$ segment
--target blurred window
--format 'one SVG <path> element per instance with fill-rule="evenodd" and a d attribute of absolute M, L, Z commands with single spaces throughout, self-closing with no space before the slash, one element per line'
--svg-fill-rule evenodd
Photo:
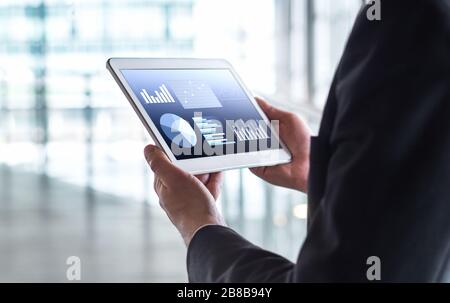
<path fill-rule="evenodd" d="M 356 14 L 361 4 L 360 0 L 150 0 L 62 0 L 1 0 L 0 5 L 0 162 L 24 169 L 42 172 L 69 182 L 116 194 L 156 203 L 156 198 L 150 187 L 151 177 L 141 155 L 143 145 L 150 140 L 122 93 L 105 69 L 106 58 L 114 56 L 169 57 L 223 57 L 230 61 L 251 89 L 265 96 L 278 105 L 299 113 L 316 129 L 333 74 Z M 305 231 L 306 200 L 304 195 L 264 184 L 246 171 L 227 172 L 226 187 L 220 203 L 229 221 L 238 228 L 246 220 L 258 220 L 273 234 L 247 229 L 245 234 L 261 243 L 272 243 L 273 248 L 295 256 Z M 257 194 L 247 188 L 260 188 Z"/>

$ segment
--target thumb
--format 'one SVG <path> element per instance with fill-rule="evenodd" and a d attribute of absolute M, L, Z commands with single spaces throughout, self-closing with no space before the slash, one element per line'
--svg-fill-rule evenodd
<path fill-rule="evenodd" d="M 265 179 L 269 173 L 271 171 L 266 169 L 269 168 L 274 168 L 272 167 L 262 166 L 264 167 L 259 167 L 249 168 L 250 171 L 256 176 L 260 178 Z"/>
<path fill-rule="evenodd" d="M 258 97 L 255 97 L 255 101 L 256 100 L 258 104 L 270 120 L 280 120 L 288 113 L 275 107 L 271 105 L 266 101 Z"/>
<path fill-rule="evenodd" d="M 208 182 L 205 184 L 207 188 L 214 198 L 216 200 L 217 200 L 220 194 L 220 191 L 222 186 L 223 174 L 222 172 L 217 172 L 219 173 L 214 173 L 210 174 L 210 176 Z"/>
<path fill-rule="evenodd" d="M 180 178 L 186 175 L 181 169 L 173 165 L 161 149 L 153 145 L 147 145 L 144 149 L 144 154 L 147 161 L 150 167 L 154 174 L 160 178 L 162 182 L 167 184 L 168 181 L 175 181 Z"/>

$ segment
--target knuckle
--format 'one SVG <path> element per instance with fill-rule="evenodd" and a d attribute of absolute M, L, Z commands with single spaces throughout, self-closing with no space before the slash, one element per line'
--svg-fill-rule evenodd
<path fill-rule="evenodd" d="M 152 160 L 154 161 L 151 161 L 149 165 L 150 165 L 151 170 L 156 173 L 160 170 L 161 166 L 161 162 L 156 160 Z"/>
<path fill-rule="evenodd" d="M 293 121 L 297 119 L 297 115 L 296 114 L 292 112 L 288 112 L 287 114 L 286 112 L 286 117 L 291 121 Z"/>

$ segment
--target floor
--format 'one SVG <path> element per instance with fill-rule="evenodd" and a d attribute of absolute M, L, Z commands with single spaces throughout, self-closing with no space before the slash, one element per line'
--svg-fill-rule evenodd
<path fill-rule="evenodd" d="M 186 250 L 180 237 L 163 213 L 156 207 L 72 185 L 45 176 L 21 172 L 0 165 L 0 282 L 66 282 L 67 260 L 68 256 L 78 256 L 81 261 L 81 282 L 182 282 L 187 280 L 185 269 L 185 260 Z"/>
<path fill-rule="evenodd" d="M 94 189 L 56 177 L 51 177 L 21 168 L 0 165 L 0 282 L 67 282 L 66 272 L 70 266 L 66 264 L 68 257 L 77 256 L 81 260 L 81 282 L 187 282 L 186 267 L 186 249 L 181 238 L 153 197 L 146 203 L 119 194 L 114 190 L 104 187 Z M 227 181 L 219 204 L 229 226 L 257 245 L 280 254 L 294 261 L 305 237 L 307 220 L 297 218 L 291 214 L 299 215 L 296 206 L 306 205 L 300 203 L 304 197 L 295 192 L 271 186 L 261 187 L 256 178 L 249 175 L 241 185 L 230 182 L 237 180 L 238 172 L 228 172 Z M 124 174 L 123 179 L 109 184 L 134 184 L 133 174 Z M 113 182 L 117 176 L 112 171 L 109 177 Z M 300 208 L 300 218 L 306 209 Z"/>

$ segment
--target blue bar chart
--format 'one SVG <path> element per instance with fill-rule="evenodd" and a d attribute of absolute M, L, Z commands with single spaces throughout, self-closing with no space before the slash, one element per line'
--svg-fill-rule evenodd
<path fill-rule="evenodd" d="M 141 89 L 140 94 L 144 100 L 146 104 L 161 103 L 175 103 L 175 101 L 171 94 L 167 88 L 163 83 L 159 88 L 159 91 L 155 90 L 153 95 L 149 94 L 146 89 Z"/>
<path fill-rule="evenodd" d="M 221 124 L 217 121 L 201 117 L 194 117 L 192 118 L 195 124 L 198 128 L 203 136 L 206 140 L 210 146 L 214 146 L 230 144 L 234 144 L 236 142 L 227 140 Z"/>
<path fill-rule="evenodd" d="M 255 121 L 254 120 L 250 120 L 246 122 L 240 119 L 235 122 L 233 126 L 233 129 L 236 136 L 239 141 L 254 140 L 268 139 L 269 137 L 266 130 L 264 129 L 263 125 L 259 124 Z"/>

